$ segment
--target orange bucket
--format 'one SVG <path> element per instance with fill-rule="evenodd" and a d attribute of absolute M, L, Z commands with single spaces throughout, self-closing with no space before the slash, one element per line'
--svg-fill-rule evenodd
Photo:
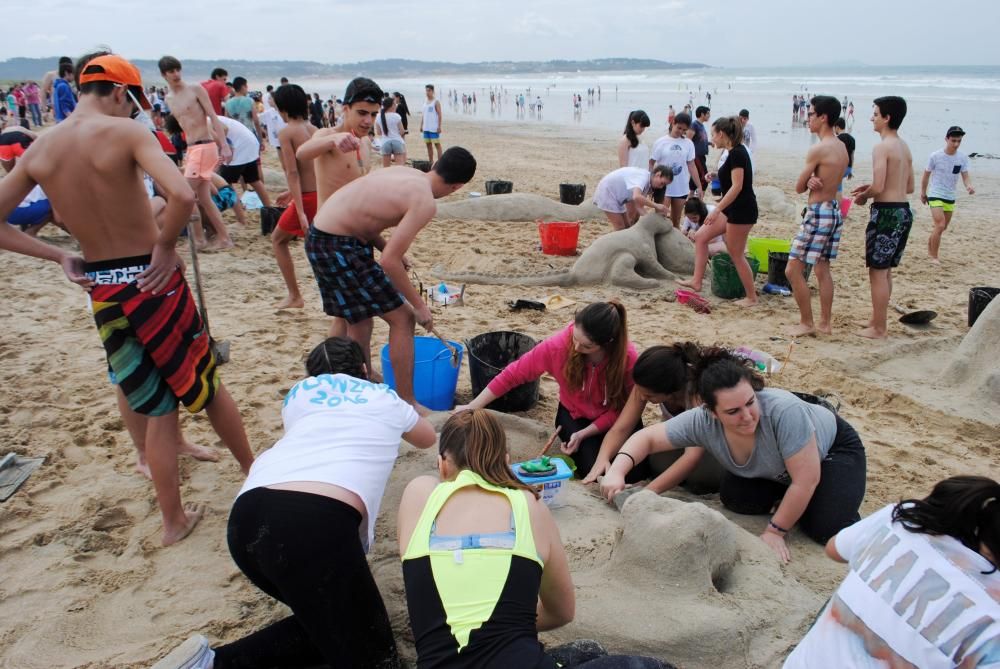
<path fill-rule="evenodd" d="M 567 256 L 576 255 L 581 221 L 572 222 L 554 221 L 549 222 L 537 220 L 538 228 L 543 254 Z"/>

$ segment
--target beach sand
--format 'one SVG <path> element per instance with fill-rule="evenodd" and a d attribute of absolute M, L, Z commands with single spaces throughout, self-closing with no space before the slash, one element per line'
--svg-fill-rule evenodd
<path fill-rule="evenodd" d="M 151 484 L 135 472 L 131 443 L 117 412 L 103 352 L 82 292 L 66 282 L 58 266 L 6 253 L 0 275 L 6 288 L 0 312 L 8 324 L 0 344 L 0 449 L 47 460 L 0 512 L 0 667 L 145 667 L 193 632 L 205 633 L 215 643 L 234 640 L 287 613 L 245 579 L 230 559 L 225 538 L 228 509 L 242 481 L 238 467 L 224 450 L 219 464 L 181 460 L 183 499 L 208 504 L 207 515 L 190 537 L 169 550 L 159 547 L 160 519 Z M 967 473 L 997 476 L 1000 466 L 1000 396 L 938 380 L 967 331 L 966 306 L 970 286 L 1000 285 L 994 216 L 1000 179 L 977 176 L 973 175 L 979 195 L 962 198 L 943 243 L 940 269 L 926 261 L 930 213 L 913 198 L 917 218 L 903 264 L 895 273 L 894 301 L 906 309 L 935 309 L 940 315 L 928 328 L 912 329 L 891 320 L 889 342 L 873 342 L 853 336 L 854 322 L 868 318 L 870 303 L 863 257 L 865 210 L 851 211 L 835 270 L 834 335 L 790 342 L 773 340 L 798 319 L 792 298 L 762 296 L 759 307 L 748 311 L 712 297 L 713 312 L 703 316 L 675 302 L 672 286 L 642 292 L 607 287 L 467 286 L 464 306 L 434 309 L 440 334 L 456 341 L 494 330 L 516 330 L 541 339 L 568 323 L 575 309 L 510 312 L 507 301 L 561 295 L 580 304 L 617 296 L 628 308 L 630 336 L 639 348 L 680 339 L 748 346 L 791 360 L 770 384 L 794 390 L 834 394 L 844 403 L 840 413 L 859 430 L 868 452 L 868 488 L 862 514 L 909 496 L 925 495 L 940 478 Z M 541 638 L 550 643 L 590 635 L 615 650 L 648 652 L 683 667 L 777 667 L 845 572 L 798 532 L 791 536 L 792 563 L 781 568 L 752 536 L 762 531 L 767 518 L 727 516 L 751 535 L 720 519 L 717 497 L 696 498 L 680 489 L 659 499 L 645 492 L 628 500 L 624 517 L 579 483 L 570 483 L 565 506 L 555 510 L 577 584 L 577 621 Z M 253 213 L 248 228 L 231 227 L 237 249 L 200 258 L 213 335 L 232 343 L 232 361 L 220 371 L 241 410 L 253 450 L 267 449 L 281 434 L 282 395 L 303 373 L 303 355 L 325 336 L 329 327 L 300 244 L 292 248 L 307 304 L 304 310 L 277 312 L 271 307 L 284 293 L 267 238 L 260 236 Z M 583 129 L 464 123 L 448 118 L 443 141 L 472 149 L 480 164 L 475 181 L 449 199 L 462 200 L 490 179 L 511 179 L 516 192 L 557 197 L 560 182 L 586 183 L 589 200 L 601 176 L 615 167 L 615 133 L 597 139 Z M 433 283 L 432 267 L 534 275 L 571 266 L 574 259 L 541 255 L 535 223 L 441 218 L 421 233 L 409 254 L 425 283 Z M 419 452 L 405 444 L 388 488 L 370 557 L 405 656 L 413 658 L 395 542 L 395 510 L 405 481 L 433 470 L 433 452 Z M 756 184 L 783 190 L 792 209 L 764 215 L 753 236 L 792 238 L 802 200 L 791 191 L 804 157 L 769 153 L 758 151 Z M 532 456 L 545 440 L 557 406 L 557 385 L 543 378 L 539 403 L 520 420 L 508 420 L 515 458 Z M 184 431 L 196 443 L 219 446 L 205 416 L 183 416 Z M 600 219 L 583 222 L 580 247 L 610 230 Z M 463 363 L 456 400 L 471 399 L 468 365 Z M 73 241 L 55 229 L 41 236 L 62 248 L 75 249 Z M 386 340 L 387 328 L 377 321 L 373 338 L 375 357 Z M 870 174 L 870 159 L 858 155 L 855 174 Z M 423 158 L 423 144 L 409 140 L 410 158 Z M 915 156 L 918 180 L 925 157 Z M 704 502 L 677 506 L 673 499 Z"/>

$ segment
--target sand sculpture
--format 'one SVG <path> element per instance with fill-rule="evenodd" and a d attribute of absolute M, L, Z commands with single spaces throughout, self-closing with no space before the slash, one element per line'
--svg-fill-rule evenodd
<path fill-rule="evenodd" d="M 545 220 L 573 221 L 578 220 L 606 220 L 602 211 L 588 201 L 580 205 L 568 205 L 537 194 L 525 193 L 512 193 L 459 200 L 439 204 L 436 218 L 440 220 L 446 219 L 479 220 L 505 222 Z"/>
<path fill-rule="evenodd" d="M 947 385 L 961 387 L 970 393 L 994 402 L 1000 405 L 1000 358 L 996 355 L 1000 346 L 1000 297 L 993 300 L 980 315 L 975 324 L 955 351 L 951 361 L 942 372 L 940 380 Z"/>
<path fill-rule="evenodd" d="M 604 235 L 593 242 L 569 269 L 524 276 L 498 275 L 470 272 L 450 272 L 438 265 L 432 272 L 437 278 L 449 281 L 488 284 L 566 286 L 580 286 L 606 284 L 633 289 L 650 289 L 662 286 L 662 282 L 677 278 L 678 274 L 692 274 L 694 264 L 693 245 L 662 216 L 651 212 L 641 218 L 634 227 Z"/>

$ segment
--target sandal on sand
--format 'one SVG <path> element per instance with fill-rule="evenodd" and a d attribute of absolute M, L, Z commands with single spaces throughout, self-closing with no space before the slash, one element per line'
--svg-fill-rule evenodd
<path fill-rule="evenodd" d="M 190 637 L 154 665 L 151 669 L 207 669 L 214 662 L 214 653 L 210 647 L 208 639 L 202 635 L 198 634 Z"/>

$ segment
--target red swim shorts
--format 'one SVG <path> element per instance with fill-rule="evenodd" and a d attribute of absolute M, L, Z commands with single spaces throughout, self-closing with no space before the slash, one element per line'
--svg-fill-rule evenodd
<path fill-rule="evenodd" d="M 305 231 L 301 228 L 298 217 L 298 213 L 294 201 L 282 213 L 277 223 L 277 227 L 288 233 L 304 238 Z M 316 214 L 318 200 L 316 191 L 311 192 L 302 192 L 302 200 L 307 220 L 311 225 Z"/>

